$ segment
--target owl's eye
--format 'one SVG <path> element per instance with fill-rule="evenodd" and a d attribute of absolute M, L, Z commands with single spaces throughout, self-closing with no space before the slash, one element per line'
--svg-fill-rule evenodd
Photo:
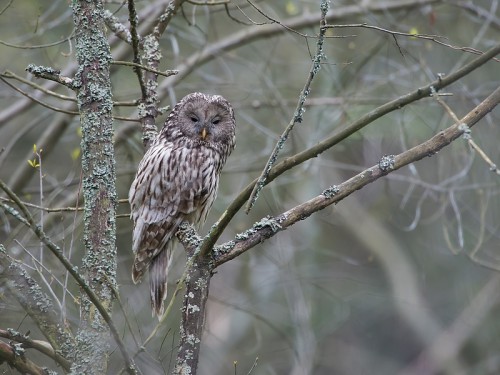
<path fill-rule="evenodd" d="M 194 115 L 191 115 L 189 116 L 191 121 L 194 123 L 198 122 L 198 118 Z"/>
<path fill-rule="evenodd" d="M 214 119 L 212 122 L 212 124 L 217 125 L 219 122 L 220 124 L 220 119 L 216 118 L 218 119 Z"/>

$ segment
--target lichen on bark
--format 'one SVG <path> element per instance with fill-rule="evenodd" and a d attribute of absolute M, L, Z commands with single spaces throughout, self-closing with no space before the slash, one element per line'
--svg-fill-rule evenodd
<path fill-rule="evenodd" d="M 104 32 L 104 13 L 102 1 L 73 1 L 73 18 L 75 26 L 76 51 L 79 67 L 74 80 L 78 89 L 78 103 L 82 133 L 82 183 L 84 199 L 84 236 L 85 254 L 82 266 L 82 270 L 86 280 L 107 310 L 111 311 L 113 299 L 113 290 L 116 286 L 116 228 L 115 217 L 117 200 L 115 184 L 115 169 L 112 120 L 112 97 L 109 70 L 111 59 L 110 48 Z M 77 336 L 78 345 L 75 362 L 72 367 L 73 373 L 99 374 L 106 373 L 109 339 L 109 328 L 96 308 L 88 299 L 86 295 L 82 294 L 80 310 L 81 319 L 79 332 Z"/>

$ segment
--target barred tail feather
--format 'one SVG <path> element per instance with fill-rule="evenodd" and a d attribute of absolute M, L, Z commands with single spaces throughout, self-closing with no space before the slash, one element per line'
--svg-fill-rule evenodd
<path fill-rule="evenodd" d="M 134 261 L 134 264 L 132 268 L 132 279 L 134 283 L 135 284 L 139 283 L 142 280 L 143 272 L 144 274 L 143 270 L 139 270 Z"/>
<path fill-rule="evenodd" d="M 164 310 L 163 302 L 166 298 L 167 294 L 167 281 L 168 271 L 171 260 L 171 253 L 170 249 L 165 249 L 153 259 L 149 267 L 150 289 L 152 316 L 157 316 L 159 320 L 163 314 Z"/>

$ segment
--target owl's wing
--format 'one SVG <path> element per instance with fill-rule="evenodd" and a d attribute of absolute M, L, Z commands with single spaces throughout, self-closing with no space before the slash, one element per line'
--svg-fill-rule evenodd
<path fill-rule="evenodd" d="M 177 147 L 170 143 L 160 143 L 152 146 L 146 153 L 138 168 L 137 175 L 130 189 L 129 196 L 131 207 L 131 214 L 134 224 L 132 248 L 135 254 L 133 270 L 133 281 L 138 282 L 147 269 L 153 259 L 163 250 L 167 248 L 167 244 L 174 235 L 179 225 L 185 220 L 192 221 L 192 216 L 196 214 L 198 208 L 206 199 L 206 193 L 202 188 L 202 182 L 201 172 L 192 164 L 193 152 L 187 153 L 186 149 Z"/>

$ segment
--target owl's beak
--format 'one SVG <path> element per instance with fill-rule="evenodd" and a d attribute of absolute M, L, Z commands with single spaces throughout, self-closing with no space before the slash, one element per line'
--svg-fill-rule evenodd
<path fill-rule="evenodd" d="M 207 131 L 206 127 L 203 127 L 200 134 L 201 135 L 201 139 L 204 140 L 205 140 L 208 134 Z"/>

